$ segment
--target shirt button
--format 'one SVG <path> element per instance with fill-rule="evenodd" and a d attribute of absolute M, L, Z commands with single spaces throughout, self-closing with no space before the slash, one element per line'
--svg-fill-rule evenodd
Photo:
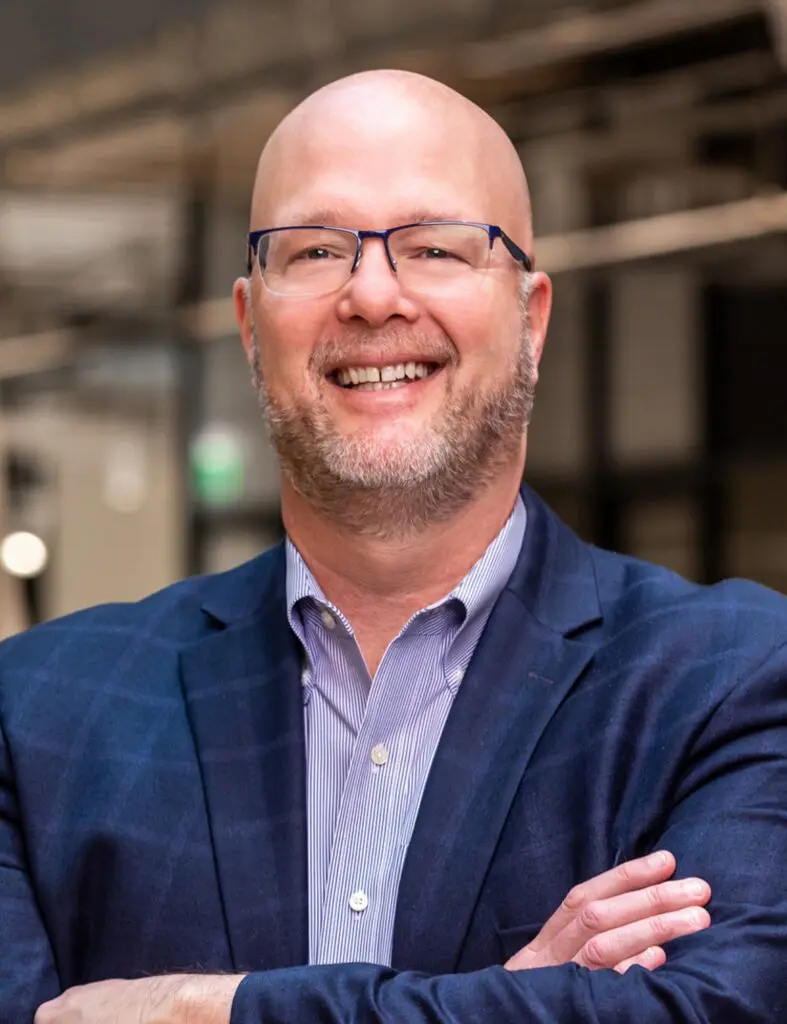
<path fill-rule="evenodd" d="M 336 627 L 336 622 L 334 617 L 327 609 L 323 609 L 321 613 L 321 619 L 324 625 L 327 629 L 332 630 Z"/>
<path fill-rule="evenodd" d="M 362 912 L 368 907 L 368 898 L 365 892 L 361 890 L 359 890 L 350 895 L 349 904 L 352 910 L 356 912 Z"/>
<path fill-rule="evenodd" d="M 389 754 L 387 748 L 382 744 L 378 744 L 372 748 L 370 756 L 373 763 L 377 766 L 383 766 L 388 762 Z"/>

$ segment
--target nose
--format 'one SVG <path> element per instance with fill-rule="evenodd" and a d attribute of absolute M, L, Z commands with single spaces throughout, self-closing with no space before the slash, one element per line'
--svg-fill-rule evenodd
<path fill-rule="evenodd" d="M 378 238 L 366 238 L 363 242 L 361 259 L 350 280 L 342 291 L 337 306 L 337 315 L 344 321 L 361 320 L 372 326 L 381 326 L 393 318 L 399 317 L 411 322 L 417 317 L 418 311 L 414 301 L 405 294 L 388 259 L 383 241 Z"/>

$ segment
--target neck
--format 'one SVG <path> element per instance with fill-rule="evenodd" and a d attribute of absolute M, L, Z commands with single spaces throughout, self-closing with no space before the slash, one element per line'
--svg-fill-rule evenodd
<path fill-rule="evenodd" d="M 483 488 L 481 492 L 449 521 L 434 524 L 416 534 L 386 539 L 351 532 L 324 518 L 283 478 L 282 483 L 282 516 L 287 532 L 328 599 L 350 620 L 372 675 L 389 643 L 414 613 L 444 597 L 460 582 L 503 527 L 515 503 L 522 476 L 523 462 L 518 459 L 516 467 Z"/>

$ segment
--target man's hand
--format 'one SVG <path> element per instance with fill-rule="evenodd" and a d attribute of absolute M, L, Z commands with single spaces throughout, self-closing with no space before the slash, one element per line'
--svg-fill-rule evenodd
<path fill-rule="evenodd" d="M 504 966 L 510 971 L 560 965 L 572 961 L 590 969 L 611 968 L 622 974 L 634 964 L 650 969 L 662 966 L 667 959 L 661 943 L 704 929 L 710 925 L 710 916 L 704 908 L 712 893 L 706 881 L 695 878 L 668 882 L 676 867 L 674 856 L 667 852 L 659 852 L 644 858 L 624 863 L 574 888 L 531 943 L 514 955 Z"/>
<path fill-rule="evenodd" d="M 205 975 L 176 975 L 133 980 L 109 980 L 69 989 L 57 998 L 42 1005 L 35 1015 L 34 1024 L 228 1024 L 233 998 L 243 976 Z"/>

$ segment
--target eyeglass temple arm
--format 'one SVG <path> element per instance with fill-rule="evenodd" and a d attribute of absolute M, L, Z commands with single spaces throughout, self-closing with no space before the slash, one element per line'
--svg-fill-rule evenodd
<path fill-rule="evenodd" d="M 528 273 L 532 272 L 533 268 L 533 263 L 529 255 L 514 242 L 501 228 L 494 234 L 498 234 L 505 246 L 514 259 L 523 264 Z"/>
<path fill-rule="evenodd" d="M 250 277 L 253 270 L 254 258 L 256 254 L 260 239 L 265 232 L 263 231 L 255 231 L 249 233 L 247 237 L 247 272 Z"/>

